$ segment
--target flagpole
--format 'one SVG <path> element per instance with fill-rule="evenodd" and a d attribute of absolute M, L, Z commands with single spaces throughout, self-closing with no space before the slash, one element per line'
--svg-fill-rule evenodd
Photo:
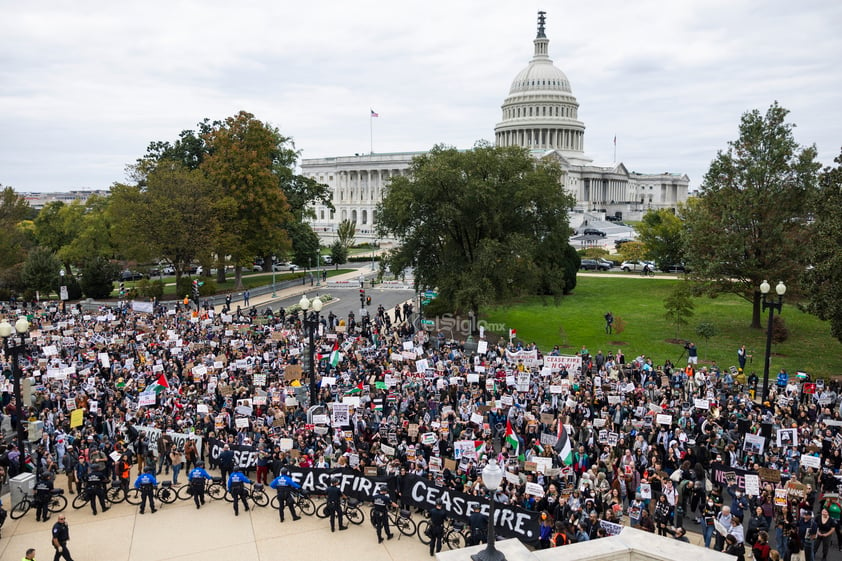
<path fill-rule="evenodd" d="M 370 154 L 373 155 L 373 116 L 371 113 L 371 109 L 370 111 Z"/>
<path fill-rule="evenodd" d="M 615 164 L 617 159 L 616 157 L 617 141 L 616 136 L 615 134 L 614 141 L 614 150 L 613 161 Z"/>

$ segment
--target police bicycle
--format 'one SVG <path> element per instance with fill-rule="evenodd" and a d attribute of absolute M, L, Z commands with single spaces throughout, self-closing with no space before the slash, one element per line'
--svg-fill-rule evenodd
<path fill-rule="evenodd" d="M 169 481 L 162 481 L 155 487 L 154 496 L 157 499 L 161 502 L 167 504 L 171 504 L 175 502 L 177 498 L 177 491 L 172 487 L 172 483 Z M 137 488 L 132 488 L 125 495 L 126 502 L 135 506 L 141 505 L 142 499 L 141 490 Z"/>
<path fill-rule="evenodd" d="M 77 510 L 82 508 L 89 504 L 93 497 L 93 491 L 91 487 L 88 483 L 85 483 L 83 488 L 74 498 L 71 504 L 72 508 Z M 108 489 L 106 491 L 106 501 L 112 504 L 116 504 L 125 500 L 125 495 L 124 490 L 120 487 L 116 492 L 113 487 L 116 483 L 119 487 L 119 482 L 112 482 Z"/>
<path fill-rule="evenodd" d="M 49 502 L 47 508 L 50 513 L 57 513 L 63 511 L 67 506 L 68 502 L 64 494 L 64 489 L 51 489 L 50 492 Z M 36 500 L 34 495 L 26 494 L 18 503 L 13 506 L 10 515 L 12 519 L 18 519 L 24 516 L 32 508 L 36 507 Z"/>
<path fill-rule="evenodd" d="M 311 516 L 316 512 L 316 506 L 312 499 L 311 499 L 302 492 L 297 490 L 293 490 L 293 505 L 302 513 Z M 277 494 L 270 500 L 270 508 L 277 510 L 280 505 L 280 500 Z"/>
<path fill-rule="evenodd" d="M 444 524 L 442 541 L 450 549 L 460 549 L 466 547 L 468 542 L 468 532 L 463 522 L 447 519 Z M 428 518 L 417 523 L 417 534 L 419 539 L 423 544 L 428 545 L 432 540 L 431 532 L 432 528 L 431 524 Z"/>
<path fill-rule="evenodd" d="M 264 507 L 269 504 L 269 498 L 264 489 L 263 484 L 258 483 L 254 483 L 246 489 L 244 489 L 246 496 L 254 502 L 257 506 Z M 226 491 L 224 495 L 224 500 L 227 502 L 233 502 L 234 498 L 230 491 Z"/>
<path fill-rule="evenodd" d="M 396 508 L 389 506 L 387 512 L 388 519 L 391 526 L 397 528 L 400 533 L 406 536 L 411 537 L 416 533 L 417 529 L 415 521 L 411 519 L 411 514 L 409 510 Z M 375 509 L 373 506 L 369 513 L 371 520 L 373 526 L 375 523 Z"/>
<path fill-rule="evenodd" d="M 340 504 L 340 507 L 346 519 L 355 525 L 361 525 L 365 520 L 365 513 L 359 505 L 359 500 L 352 498 L 343 498 Z M 326 502 L 321 503 L 316 510 L 316 516 L 319 518 L 327 518 L 330 514 L 327 509 L 327 500 Z"/>
<path fill-rule="evenodd" d="M 206 480 L 202 483 L 205 487 L 205 494 L 215 500 L 221 500 L 226 494 L 226 490 L 221 477 L 215 476 L 210 480 Z M 181 500 L 190 500 L 193 496 L 193 491 L 192 484 L 188 482 L 188 483 L 180 487 L 177 492 L 177 498 Z"/>

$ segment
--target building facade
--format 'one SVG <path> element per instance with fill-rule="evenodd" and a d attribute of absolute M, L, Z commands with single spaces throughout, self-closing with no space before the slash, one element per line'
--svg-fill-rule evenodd
<path fill-rule="evenodd" d="M 563 172 L 562 184 L 576 199 L 575 212 L 593 217 L 608 214 L 638 220 L 647 210 L 674 209 L 688 198 L 689 178 L 681 173 L 648 174 L 629 171 L 623 163 L 596 164 L 585 153 L 585 125 L 578 117 L 579 105 L 568 78 L 549 58 L 549 42 L 545 29 L 545 12 L 539 12 L 537 35 L 533 42 L 533 57 L 525 68 L 515 76 L 502 106 L 502 118 L 493 129 L 497 146 L 518 146 L 528 149 L 535 158 L 551 158 L 558 162 Z M 302 160 L 301 173 L 329 186 L 333 193 L 334 213 L 322 205 L 315 206 L 316 218 L 311 222 L 315 230 L 326 243 L 334 239 L 339 222 L 348 219 L 356 223 L 357 238 L 368 241 L 375 239 L 376 207 L 390 178 L 407 174 L 412 158 L 425 152 L 405 152 L 310 159 Z"/>

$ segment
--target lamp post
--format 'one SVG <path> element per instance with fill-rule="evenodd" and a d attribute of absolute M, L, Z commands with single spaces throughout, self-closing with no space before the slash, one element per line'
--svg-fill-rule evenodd
<path fill-rule="evenodd" d="M 778 296 L 777 301 L 768 297 L 770 290 L 770 285 L 765 279 L 761 284 L 759 288 L 762 295 L 762 311 L 769 310 L 765 355 L 764 372 L 762 392 L 762 399 L 764 403 L 768 399 L 769 387 L 769 376 L 771 356 L 772 331 L 773 327 L 773 318 L 775 309 L 780 315 L 782 308 L 782 298 L 786 291 L 786 285 L 781 281 L 776 285 L 775 290 Z"/>
<path fill-rule="evenodd" d="M 61 309 L 63 313 L 66 309 L 65 303 L 68 296 L 67 293 L 67 288 L 65 284 L 65 276 L 66 272 L 63 266 L 59 271 L 60 278 L 59 293 L 59 298 L 61 302 Z"/>
<path fill-rule="evenodd" d="M 0 322 L 0 336 L 3 340 L 4 355 L 12 358 L 13 391 L 18 410 L 17 437 L 20 458 L 19 463 L 22 471 L 25 460 L 25 447 L 24 419 L 28 407 L 24 407 L 21 390 L 21 372 L 19 364 L 19 357 L 25 350 L 25 339 L 30 327 L 29 323 L 25 317 L 20 317 L 13 326 L 7 321 Z M 11 336 L 15 333 L 15 337 Z"/>
<path fill-rule="evenodd" d="M 299 303 L 304 315 L 304 319 L 303 323 L 308 335 L 309 371 L 310 407 L 317 404 L 318 389 L 316 383 L 315 377 L 314 354 L 314 339 L 315 333 L 319 326 L 319 314 L 322 308 L 322 302 L 320 298 L 316 297 L 312 301 L 308 299 L 306 295 L 303 295 Z"/>
<path fill-rule="evenodd" d="M 272 298 L 277 298 L 276 285 L 276 258 L 273 254 L 272 259 L 272 266 L 271 264 L 272 270 Z"/>
<path fill-rule="evenodd" d="M 503 476 L 503 472 L 497 463 L 495 459 L 491 459 L 483 469 L 482 474 L 483 485 L 491 492 L 487 532 L 487 543 L 485 549 L 471 556 L 472 561 L 505 561 L 505 555 L 496 549 L 495 544 L 496 540 L 494 515 L 495 507 L 495 502 L 494 494 L 501 484 Z"/>

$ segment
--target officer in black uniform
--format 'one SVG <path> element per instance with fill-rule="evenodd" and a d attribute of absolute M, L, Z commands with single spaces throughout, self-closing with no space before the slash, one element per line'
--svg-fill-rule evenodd
<path fill-rule="evenodd" d="M 110 508 L 106 506 L 106 499 L 105 480 L 106 476 L 104 471 L 91 471 L 88 476 L 87 483 L 87 489 L 88 497 L 92 509 L 93 515 L 97 515 L 97 510 L 96 501 L 99 500 L 102 512 L 107 512 Z"/>
<path fill-rule="evenodd" d="M 339 479 L 332 479 L 330 487 L 326 490 L 327 500 L 327 509 L 330 519 L 331 532 L 335 532 L 335 520 L 338 515 L 340 531 L 347 529 L 347 525 L 343 525 L 344 512 L 343 514 L 341 503 L 342 493 L 339 487 Z"/>
<path fill-rule="evenodd" d="M 383 542 L 382 533 L 385 528 L 387 539 L 391 540 L 393 535 L 389 527 L 388 506 L 397 507 L 396 503 L 392 501 L 385 488 L 381 488 L 373 498 L 374 509 L 372 514 L 373 522 L 375 526 L 378 540 L 378 544 Z"/>
<path fill-rule="evenodd" d="M 443 504 L 441 500 L 437 500 L 435 508 L 431 510 L 429 514 L 430 518 L 430 556 L 434 556 L 436 552 L 440 552 L 442 547 L 442 540 L 444 533 L 444 525 L 447 519 L 447 514 L 443 509 Z"/>
<path fill-rule="evenodd" d="M 470 539 L 470 543 L 467 545 L 478 545 L 486 541 L 486 537 L 488 521 L 488 516 L 481 514 L 481 506 L 478 504 L 474 504 L 472 512 L 469 517 Z"/>
<path fill-rule="evenodd" d="M 55 549 L 54 561 L 58 561 L 58 559 L 62 557 L 67 561 L 73 561 L 70 553 L 67 547 L 67 543 L 69 540 L 69 529 L 67 525 L 65 516 L 63 514 L 59 514 L 58 520 L 54 525 L 52 531 L 52 544 Z"/>
<path fill-rule="evenodd" d="M 49 518 L 49 512 L 48 508 L 51 497 L 51 492 L 53 488 L 53 483 L 49 472 L 45 472 L 38 479 L 34 489 L 34 501 L 36 508 L 36 521 L 47 521 Z"/>

